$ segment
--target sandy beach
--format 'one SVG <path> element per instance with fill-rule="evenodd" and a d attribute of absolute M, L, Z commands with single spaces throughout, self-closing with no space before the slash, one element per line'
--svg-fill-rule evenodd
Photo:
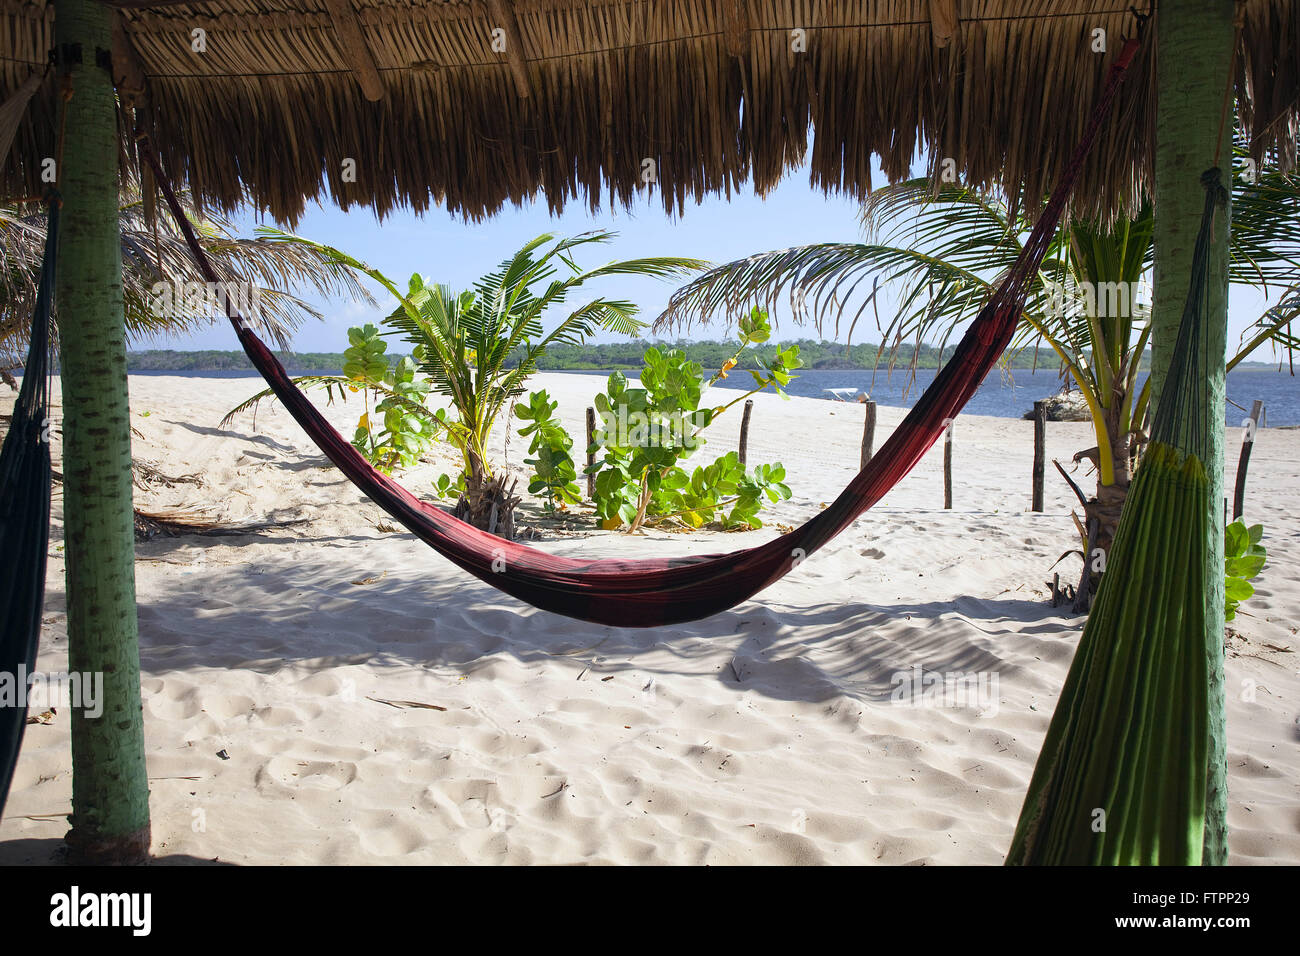
<path fill-rule="evenodd" d="M 135 457 L 166 477 L 197 476 L 198 483 L 144 482 L 135 495 L 138 509 L 198 514 L 226 525 L 275 522 L 260 533 L 155 538 L 137 545 L 137 583 L 154 854 L 163 859 L 266 864 L 353 863 L 1000 864 L 1007 846 L 1083 620 L 1047 603 L 1053 561 L 1076 544 L 1069 489 L 1049 465 L 1045 514 L 1030 514 L 1032 423 L 962 415 L 954 429 L 954 510 L 943 511 L 941 446 L 858 524 L 756 599 L 699 623 L 650 631 L 596 626 L 534 610 L 465 575 L 390 521 L 334 470 L 283 410 L 271 404 L 222 428 L 224 413 L 261 387 L 259 378 L 131 377 Z M 1231 863 L 1300 863 L 1300 639 L 1300 430 L 1262 429 L 1250 463 L 1247 519 L 1265 524 L 1269 563 L 1230 631 L 1227 661 Z M 757 396 L 748 461 L 785 463 L 794 498 L 766 510 L 760 532 L 598 533 L 582 507 L 561 530 L 528 501 L 517 523 L 542 527 L 538 547 L 569 555 L 653 556 L 743 549 L 811 516 L 856 473 L 863 415 L 860 405 Z M 0 863 L 49 862 L 60 851 L 71 795 L 70 728 L 64 712 L 28 729 L 0 832 Z M 67 670 L 61 499 L 57 491 L 39 669 Z M 898 675 L 974 673 L 985 675 L 979 699 L 897 699 Z M 530 386 L 549 389 L 580 446 L 583 414 L 601 378 L 543 373 Z M 1048 455 L 1064 461 L 1094 441 L 1086 424 L 1050 423 Z M 418 493 L 455 464 L 442 446 L 400 480 Z M 738 412 L 715 425 L 700 461 L 735 447 Z M 522 474 L 526 442 L 497 428 L 497 457 Z M 363 407 L 357 399 L 326 411 L 349 436 Z M 902 409 L 881 407 L 877 447 L 902 417 Z M 1230 490 L 1242 433 L 1227 430 Z M 1077 557 L 1057 566 L 1064 580 L 1078 580 Z M 1081 466 L 1075 477 L 1088 492 L 1096 482 Z"/>

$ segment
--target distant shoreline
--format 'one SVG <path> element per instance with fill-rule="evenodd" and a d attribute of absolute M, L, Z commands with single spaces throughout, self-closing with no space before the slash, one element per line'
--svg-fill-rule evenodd
<path fill-rule="evenodd" d="M 721 342 L 673 343 L 636 341 L 625 343 L 562 347 L 548 352 L 539 365 L 539 371 L 630 371 L 642 368 L 641 354 L 651 345 L 661 348 L 683 347 L 690 358 L 709 370 L 717 369 L 734 354 L 735 345 Z M 149 350 L 128 353 L 127 372 L 212 372 L 254 370 L 243 351 L 209 351 Z M 804 362 L 803 370 L 869 371 L 888 368 L 890 362 L 886 352 L 877 363 L 878 347 L 872 344 L 853 346 L 850 358 L 841 344 L 803 340 L 797 342 Z M 290 353 L 280 358 L 290 372 L 337 373 L 343 364 L 343 353 Z M 922 346 L 914 367 L 926 370 L 938 369 L 951 355 L 951 348 L 942 353 L 932 346 Z M 1054 363 L 1042 357 L 1036 364 L 1032 353 L 1013 356 L 1009 364 L 1013 370 L 1054 369 Z M 895 368 L 912 367 L 913 353 L 902 349 L 893 361 Z M 1267 362 L 1242 362 L 1237 369 L 1273 370 L 1277 365 Z M 741 370 L 758 367 L 752 355 L 745 355 L 739 366 Z M 1142 362 L 1142 369 L 1149 368 L 1149 352 Z M 394 359 L 402 357 L 400 353 L 392 353 Z"/>
<path fill-rule="evenodd" d="M 886 366 L 875 372 L 869 369 L 801 369 L 785 389 L 791 396 L 836 401 L 835 392 L 845 392 L 852 398 L 867 394 L 881 406 L 911 407 L 937 374 L 933 369 L 918 368 L 915 375 L 904 365 L 890 373 Z M 1300 424 L 1300 391 L 1293 377 L 1268 368 L 1237 368 L 1228 374 L 1225 424 L 1237 426 L 1254 399 L 1264 400 L 1270 427 Z M 1040 368 L 1036 372 L 1023 369 L 993 370 L 967 405 L 964 414 L 1018 419 L 1031 409 L 1034 401 L 1059 393 L 1063 383 L 1056 369 Z M 169 377 L 186 378 L 194 382 L 243 381 L 249 394 L 261 390 L 263 383 L 257 372 L 250 368 L 204 369 L 138 369 L 131 371 L 132 379 L 143 380 Z M 567 376 L 588 381 L 588 405 L 593 394 L 604 391 L 609 369 L 544 369 L 539 375 Z M 726 380 L 717 383 L 717 388 L 748 390 L 753 384 L 748 374 L 732 372 Z M 339 375 L 338 367 L 305 370 L 290 368 L 289 375 Z M 624 368 L 623 373 L 631 380 L 640 375 L 638 368 Z M 527 387 L 536 390 L 544 379 L 531 380 Z M 1140 385 L 1146 373 L 1139 374 Z"/>
<path fill-rule="evenodd" d="M 835 402 L 842 392 L 853 398 L 866 394 L 881 407 L 911 407 L 937 374 L 932 368 L 919 367 L 915 374 L 901 362 L 891 373 L 886 364 L 879 369 L 801 369 L 786 388 L 789 395 Z M 1300 426 L 1300 391 L 1295 378 L 1271 365 L 1259 365 L 1235 368 L 1227 377 L 1226 426 L 1238 426 L 1254 400 L 1264 401 L 1268 428 Z M 1059 393 L 1063 383 L 1056 368 L 1040 367 L 1036 372 L 1027 369 L 993 370 L 967 405 L 963 414 L 1021 419 L 1035 401 Z M 130 368 L 133 381 L 174 377 L 196 382 L 241 381 L 250 396 L 264 387 L 258 372 L 250 367 L 200 368 Z M 585 405 L 595 393 L 605 391 L 605 378 L 614 368 L 541 369 L 542 374 L 569 375 L 591 383 L 581 387 L 589 393 Z M 289 356 L 289 375 L 339 375 L 341 363 L 312 368 L 296 367 Z M 737 369 L 715 387 L 729 390 L 753 388 L 750 376 Z M 626 365 L 620 369 L 631 379 L 638 377 L 640 368 Z M 528 387 L 535 389 L 543 386 L 532 382 Z M 1146 375 L 1139 374 L 1139 386 Z"/>

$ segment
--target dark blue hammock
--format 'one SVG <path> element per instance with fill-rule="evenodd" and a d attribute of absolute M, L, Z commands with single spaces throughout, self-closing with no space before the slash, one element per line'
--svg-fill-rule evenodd
<path fill-rule="evenodd" d="M 50 203 L 44 258 L 32 326 L 29 352 L 19 395 L 0 455 L 0 554 L 7 564 L 6 573 L 0 576 L 0 673 L 18 696 L 0 707 L 0 814 L 4 808 L 26 724 L 25 677 L 33 671 L 39 641 L 47 561 L 52 475 L 49 436 L 49 409 L 51 322 L 58 234 L 58 202 Z"/>

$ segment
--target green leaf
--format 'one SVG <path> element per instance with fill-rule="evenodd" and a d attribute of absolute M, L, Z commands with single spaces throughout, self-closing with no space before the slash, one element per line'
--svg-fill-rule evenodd
<path fill-rule="evenodd" d="M 1226 578 L 1226 599 L 1240 603 L 1248 599 L 1254 594 L 1255 589 L 1249 582 L 1243 579 L 1235 577 Z"/>
<path fill-rule="evenodd" d="M 1233 522 L 1225 527 L 1225 555 L 1229 557 L 1236 557 L 1245 554 L 1251 542 L 1248 532 L 1244 523 L 1238 520 Z"/>
<path fill-rule="evenodd" d="M 1262 555 L 1248 555 L 1236 557 L 1230 557 L 1225 560 L 1225 571 L 1227 576 L 1245 579 L 1256 578 L 1265 563 L 1266 557 Z"/>

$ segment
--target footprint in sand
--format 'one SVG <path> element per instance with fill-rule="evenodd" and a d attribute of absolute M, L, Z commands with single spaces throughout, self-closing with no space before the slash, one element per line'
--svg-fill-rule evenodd
<path fill-rule="evenodd" d="M 225 720 L 241 716 L 250 716 L 257 703 L 251 698 L 243 695 L 233 694 L 216 694 L 208 693 L 203 696 L 202 703 L 202 709 L 216 719 Z"/>
<path fill-rule="evenodd" d="M 510 810 L 499 806 L 499 798 L 495 793 L 495 782 L 483 779 L 468 779 L 464 780 L 449 780 L 426 787 L 420 797 L 420 802 L 426 809 L 436 811 L 449 827 L 481 829 L 491 827 L 511 818 Z"/>
<path fill-rule="evenodd" d="M 323 672 L 313 674 L 294 682 L 292 686 L 294 690 L 307 696 L 332 697 L 337 695 L 350 685 L 334 673 Z"/>
<path fill-rule="evenodd" d="M 348 761 L 321 762 L 317 761 L 300 761 L 290 757 L 275 757 L 258 770 L 256 782 L 259 788 L 267 778 L 291 788 L 322 790 L 338 790 L 353 782 L 358 776 L 356 763 Z"/>
<path fill-rule="evenodd" d="M 255 720 L 261 724 L 270 727 L 281 727 L 295 725 L 301 722 L 309 722 L 320 716 L 323 711 L 319 706 L 312 704 L 293 707 L 265 706 L 256 708 L 252 714 Z"/>
<path fill-rule="evenodd" d="M 164 720 L 187 720 L 199 714 L 203 708 L 201 691 L 197 686 L 187 681 L 175 679 L 168 679 L 160 682 L 151 689 L 151 694 L 145 703 L 145 707 L 149 716 Z"/>
<path fill-rule="evenodd" d="M 392 811 L 371 811 L 362 814 L 356 829 L 360 845 L 366 853 L 380 857 L 397 857 L 412 854 L 429 845 L 428 835 L 410 821 L 398 819 Z"/>

